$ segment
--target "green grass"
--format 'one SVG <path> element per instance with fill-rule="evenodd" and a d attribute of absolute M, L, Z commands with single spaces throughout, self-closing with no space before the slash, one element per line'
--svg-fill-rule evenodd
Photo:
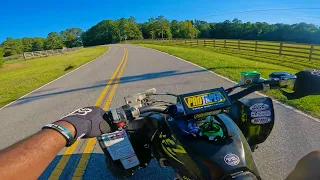
<path fill-rule="evenodd" d="M 25 61 L 23 58 L 19 58 L 21 59 L 8 60 L 3 63 L 5 64 L 10 64 L 18 62 Z"/>
<path fill-rule="evenodd" d="M 137 44 L 139 45 L 155 49 L 177 56 L 206 68 L 235 81 L 239 81 L 241 72 L 246 71 L 255 70 L 261 73 L 262 77 L 266 78 L 273 72 L 280 71 L 284 71 L 292 73 L 296 73 L 300 70 L 314 68 L 320 69 L 320 62 L 316 61 L 308 61 L 301 59 L 294 59 L 290 57 L 282 57 L 275 55 L 242 51 L 219 48 L 213 49 L 215 48 L 196 47 L 173 45 L 141 44 Z M 320 101 L 319 103 L 320 96 L 312 96 L 306 97 L 296 100 L 287 100 L 278 90 L 273 90 L 266 93 L 266 94 L 306 112 L 316 117 L 320 117 Z"/>
<path fill-rule="evenodd" d="M 95 47 L 85 48 L 72 52 L 62 55 L 53 56 L 31 60 L 24 61 L 20 60 L 7 61 L 1 69 L 0 67 L 0 107 L 1 107 L 13 101 L 27 93 L 49 82 L 74 69 L 94 59 L 102 54 L 108 50 L 108 47 L 102 46 L 97 46 Z"/>

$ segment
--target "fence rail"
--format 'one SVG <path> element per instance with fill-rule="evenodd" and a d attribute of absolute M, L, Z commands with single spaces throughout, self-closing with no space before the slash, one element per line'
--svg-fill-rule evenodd
<path fill-rule="evenodd" d="M 307 59 L 310 61 L 313 60 L 320 60 L 320 45 L 310 44 L 304 44 L 284 42 L 261 41 L 243 40 L 221 39 L 154 39 L 152 40 L 148 39 L 143 40 L 134 40 L 130 42 L 150 42 L 172 44 L 178 45 L 197 46 L 211 47 L 218 48 L 222 48 L 240 50 L 248 51 L 265 53 L 270 54 L 277 54 L 280 56 L 288 56 Z"/>
<path fill-rule="evenodd" d="M 53 55 L 64 54 L 64 53 L 74 51 L 82 48 L 84 47 L 76 47 L 74 48 L 66 48 L 53 50 L 37 51 L 29 52 L 25 52 L 22 54 L 16 55 L 5 57 L 3 58 L 6 60 L 11 60 L 23 58 L 26 60 L 27 59 L 33 58 L 45 57 Z"/>
<path fill-rule="evenodd" d="M 44 57 L 52 55 L 63 54 L 67 52 L 69 52 L 77 50 L 83 48 L 81 47 L 77 47 L 73 48 L 68 48 L 52 50 L 38 51 L 31 52 L 27 52 L 23 53 L 23 57 L 24 59 L 40 57 Z"/>

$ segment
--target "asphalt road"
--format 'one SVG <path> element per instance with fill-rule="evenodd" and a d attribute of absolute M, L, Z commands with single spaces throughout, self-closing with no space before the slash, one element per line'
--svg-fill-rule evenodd
<path fill-rule="evenodd" d="M 110 45 L 110 51 L 97 59 L 65 76 L 37 90 L 0 110 L 1 129 L 0 134 L 0 150 L 40 130 L 42 126 L 53 121 L 75 109 L 86 106 L 94 105 L 99 97 L 103 97 L 100 106 L 104 106 L 114 87 L 115 93 L 110 107 L 116 107 L 123 104 L 123 97 L 130 94 L 141 92 L 154 87 L 160 92 L 184 93 L 218 87 L 231 87 L 232 83 L 210 72 L 166 54 L 146 48 L 129 45 Z M 254 155 L 257 164 L 264 179 L 284 179 L 293 168 L 298 160 L 312 150 L 320 149 L 320 123 L 317 121 L 276 103 L 275 102 L 276 116 L 275 126 L 268 140 L 259 146 Z M 51 173 L 55 171 L 53 179 L 70 179 L 74 174 L 85 179 L 113 179 L 106 168 L 101 149 L 95 144 L 91 154 L 82 154 L 88 151 L 88 140 L 81 140 L 73 150 L 63 149 L 42 175 L 39 179 L 48 179 Z M 173 171 L 169 168 L 160 168 L 154 160 L 146 169 L 139 170 L 131 179 L 173 179 Z M 121 79 L 118 84 L 108 84 L 110 79 L 119 66 L 120 62 L 127 59 Z M 79 161 L 87 165 L 85 171 L 78 167 Z M 106 86 L 110 86 L 109 90 L 104 96 L 100 94 Z M 61 166 L 62 159 L 66 159 L 65 164 Z M 126 59 L 125 54 L 125 49 L 129 51 Z M 85 157 L 90 157 L 89 161 L 85 161 Z"/>

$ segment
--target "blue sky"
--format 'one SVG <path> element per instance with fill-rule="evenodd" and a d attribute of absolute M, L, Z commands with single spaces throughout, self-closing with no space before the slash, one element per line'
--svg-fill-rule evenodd
<path fill-rule="evenodd" d="M 53 1 L 33 0 L 3 0 L 0 4 L 0 43 L 7 37 L 19 38 L 26 37 L 45 37 L 50 32 L 54 31 L 58 32 L 70 27 L 77 27 L 86 30 L 100 21 L 106 19 L 116 19 L 122 17 L 126 17 L 134 16 L 138 22 L 143 22 L 148 20 L 148 18 L 163 15 L 169 20 L 178 19 L 176 20 L 195 19 L 205 20 L 211 22 L 220 22 L 229 19 L 237 18 L 243 21 L 277 23 L 286 23 L 291 24 L 301 22 L 314 23 L 320 26 L 320 9 L 280 11 L 273 11 L 232 14 L 214 16 L 215 14 L 228 13 L 240 11 L 276 8 L 320 8 L 320 0 L 272 0 L 266 1 L 258 0 L 254 1 L 250 0 L 175 0 L 164 0 L 152 1 L 148 0 L 132 1 L 124 0 L 120 1 L 100 0 L 93 0 L 89 1 L 81 0 Z"/>

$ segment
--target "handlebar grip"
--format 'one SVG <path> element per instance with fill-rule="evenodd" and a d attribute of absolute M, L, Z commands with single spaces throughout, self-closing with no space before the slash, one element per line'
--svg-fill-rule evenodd
<path fill-rule="evenodd" d="M 167 109 L 163 107 L 153 106 L 145 106 L 140 108 L 139 107 L 140 114 L 142 114 L 148 112 L 158 112 L 162 113 Z"/>

